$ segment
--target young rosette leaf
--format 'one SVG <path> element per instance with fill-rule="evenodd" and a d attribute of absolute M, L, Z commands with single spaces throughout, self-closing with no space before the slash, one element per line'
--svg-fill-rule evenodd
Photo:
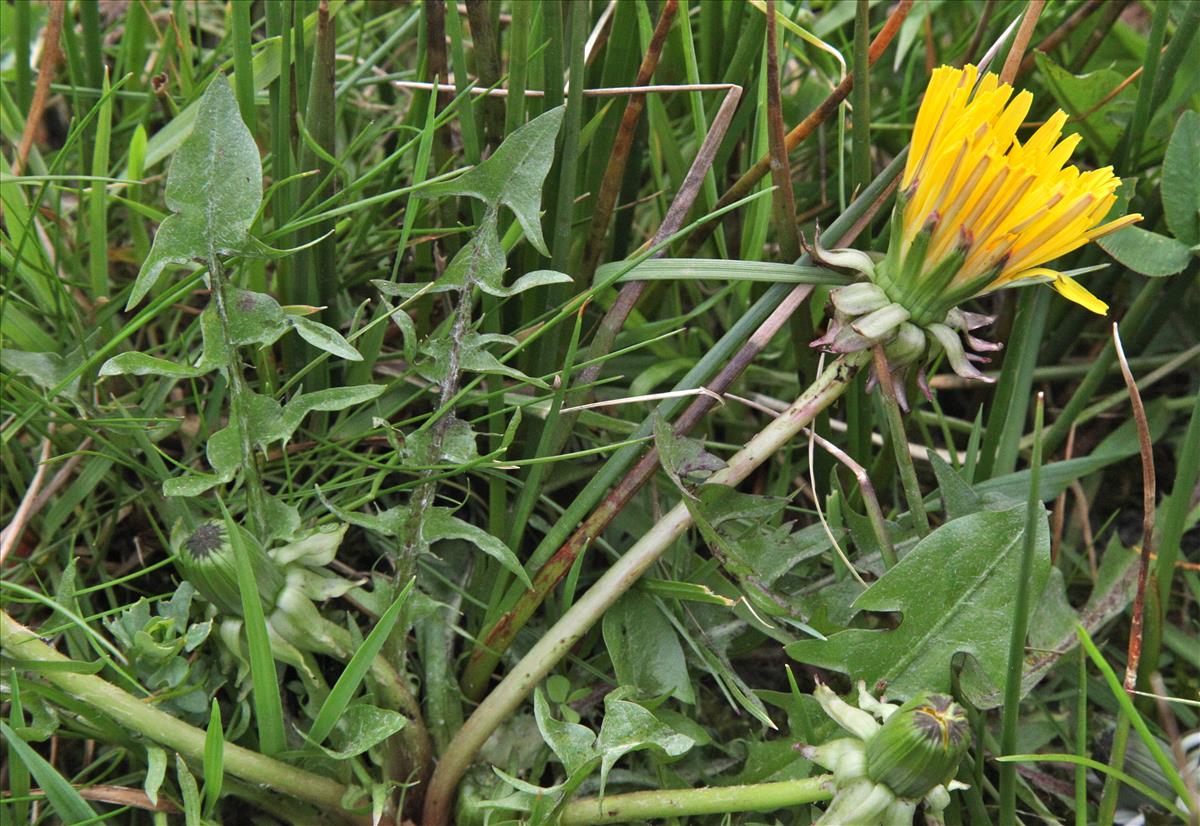
<path fill-rule="evenodd" d="M 257 147 L 241 116 L 233 90 L 224 75 L 217 73 L 202 97 L 192 131 L 176 152 L 167 175 L 166 204 L 172 212 L 160 225 L 152 247 L 133 286 L 126 309 L 136 306 L 153 287 L 168 264 L 186 264 L 193 261 L 207 262 L 218 255 L 239 253 L 247 244 L 248 232 L 262 202 L 262 167 Z"/>
<path fill-rule="evenodd" d="M 416 516 L 409 505 L 398 506 L 373 514 L 346 511 L 326 499 L 318 489 L 318 495 L 329 510 L 345 522 L 388 536 L 397 536 L 409 531 L 413 518 L 420 518 L 420 542 L 426 548 L 441 540 L 461 540 L 469 543 L 493 558 L 514 575 L 528 588 L 533 588 L 528 576 L 517 556 L 504 542 L 478 527 L 455 516 L 452 509 L 444 507 L 429 507 Z"/>
<path fill-rule="evenodd" d="M 438 197 L 452 195 L 463 195 L 478 198 L 493 208 L 504 205 L 513 211 L 530 243 L 545 256 L 549 254 L 542 233 L 540 211 L 542 186 L 555 157 L 555 144 L 566 106 L 559 106 L 544 113 L 513 132 L 488 159 L 457 178 L 432 185 L 414 194 L 420 197 Z"/>
<path fill-rule="evenodd" d="M 954 520 L 936 529 L 856 599 L 852 607 L 857 611 L 902 613 L 901 624 L 893 630 L 849 629 L 830 635 L 827 640 L 801 640 L 785 646 L 788 654 L 800 662 L 836 669 L 872 685 L 884 682 L 890 694 L 904 699 L 924 690 L 945 691 L 950 689 L 951 660 L 958 651 L 972 655 L 984 676 L 1001 686 L 1006 673 L 1012 617 L 1011 595 L 1016 592 L 1024 537 L 1026 505 L 1021 505 L 1002 511 L 984 511 Z M 1049 568 L 1049 534 L 1044 510 L 1038 519 L 1031 595 L 1036 599 L 1046 584 Z"/>
<path fill-rule="evenodd" d="M 520 277 L 509 288 L 502 285 L 506 264 L 506 256 L 499 236 L 497 215 L 494 209 L 489 209 L 481 220 L 475 235 L 456 254 L 435 283 L 394 283 L 378 279 L 373 282 L 386 296 L 409 298 L 419 293 L 434 293 L 458 291 L 476 284 L 483 292 L 501 298 L 507 298 L 538 286 L 570 282 L 571 277 L 563 273 L 547 270 L 539 270 Z"/>

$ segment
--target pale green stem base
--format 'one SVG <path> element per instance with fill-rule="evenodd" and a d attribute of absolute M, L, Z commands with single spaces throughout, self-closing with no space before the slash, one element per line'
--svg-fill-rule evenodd
<path fill-rule="evenodd" d="M 11 618 L 6 612 L 0 612 L 0 641 L 7 656 L 20 663 L 29 663 L 29 668 L 50 683 L 132 731 L 198 762 L 203 760 L 206 736 L 204 732 L 138 699 L 95 675 L 53 670 L 38 670 L 36 663 L 60 665 L 71 661 L 41 641 L 37 635 Z M 230 774 L 244 781 L 305 801 L 318 807 L 327 815 L 357 824 L 369 824 L 372 819 L 346 811 L 340 802 L 348 789 L 334 780 L 299 769 L 245 748 L 227 743 L 224 747 L 224 769 Z"/>
<path fill-rule="evenodd" d="M 767 812 L 827 800 L 833 796 L 831 775 L 822 775 L 800 780 L 737 786 L 639 792 L 573 801 L 565 806 L 558 821 L 561 826 L 584 826 L 590 824 L 615 824 L 680 817 L 738 812 Z"/>
<path fill-rule="evenodd" d="M 478 707 L 446 749 L 432 777 L 425 804 L 423 826 L 443 826 L 448 823 L 457 784 L 487 738 L 511 716 L 539 682 L 547 676 L 571 648 L 640 577 L 692 524 L 687 506 L 681 501 L 649 530 L 552 626 Z M 736 485 L 792 439 L 843 393 L 861 366 L 871 357 L 867 350 L 838 357 L 791 406 L 757 434 L 708 481 L 713 484 Z"/>

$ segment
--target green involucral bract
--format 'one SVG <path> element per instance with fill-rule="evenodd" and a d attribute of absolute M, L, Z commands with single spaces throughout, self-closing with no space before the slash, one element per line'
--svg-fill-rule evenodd
<path fill-rule="evenodd" d="M 193 585 L 202 596 L 216 606 L 222 614 L 241 616 L 241 600 L 237 580 L 235 555 L 224 522 L 213 519 L 204 521 L 189 530 L 180 521 L 173 530 L 171 539 L 177 567 L 182 577 Z M 248 554 L 265 610 L 271 611 L 284 585 L 284 572 L 266 555 L 257 539 L 248 531 L 239 527 L 245 549 Z"/>
<path fill-rule="evenodd" d="M 947 695 L 920 693 L 901 706 L 874 699 L 860 681 L 858 709 L 845 702 L 826 686 L 820 684 L 813 694 L 825 712 L 846 731 L 853 735 L 803 749 L 804 756 L 834 773 L 835 796 L 817 823 L 827 826 L 895 826 L 911 824 L 917 805 L 924 800 L 927 822 L 941 825 L 941 811 L 949 804 L 949 791 L 963 786 L 952 780 L 971 740 L 964 710 Z"/>

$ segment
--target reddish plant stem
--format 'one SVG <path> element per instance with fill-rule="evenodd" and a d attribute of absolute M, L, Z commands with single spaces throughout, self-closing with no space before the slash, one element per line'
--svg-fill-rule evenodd
<path fill-rule="evenodd" d="M 47 24 L 43 30 L 42 47 L 38 76 L 29 112 L 26 113 L 25 123 L 11 171 L 14 176 L 21 175 L 30 152 L 48 100 L 51 84 L 61 55 L 60 40 L 66 7 L 65 0 L 52 0 Z"/>
<path fill-rule="evenodd" d="M 1105 40 L 1115 23 L 1132 0 L 1109 0 L 1103 4 L 1103 13 L 1093 26 L 1084 43 L 1080 48 L 1070 68 L 1073 73 L 1080 73 L 1101 43 Z"/>
<path fill-rule="evenodd" d="M 795 219 L 796 212 L 782 110 L 777 49 L 776 12 L 774 0 L 767 0 L 766 48 L 767 52 L 767 119 L 771 177 L 775 188 L 772 196 L 777 235 L 782 255 L 786 260 L 794 260 L 800 256 L 800 241 Z"/>
<path fill-rule="evenodd" d="M 1045 0 L 1030 0 L 1000 74 L 1000 80 L 1004 83 L 1011 83 L 1015 78 L 1018 71 L 1021 67 L 1026 51 L 1033 36 L 1035 28 L 1041 13 L 1045 5 Z"/>
<path fill-rule="evenodd" d="M 785 145 L 789 153 L 814 132 L 820 124 L 829 119 L 853 89 L 854 75 L 849 73 L 821 104 L 785 136 Z M 912 7 L 913 0 L 901 0 L 892 11 L 883 28 L 871 43 L 868 54 L 868 65 L 873 65 L 887 48 L 898 33 L 901 25 Z M 757 183 L 770 173 L 771 154 L 764 156 L 749 170 L 719 199 L 714 209 L 720 209 L 746 196 Z M 713 219 L 697 229 L 688 240 L 683 253 L 684 258 L 695 254 L 718 224 L 720 219 Z"/>
<path fill-rule="evenodd" d="M 1117 325 L 1113 323 L 1112 334 L 1115 350 L 1124 380 L 1128 390 L 1138 437 L 1143 477 L 1143 533 L 1136 593 L 1133 608 L 1124 684 L 1125 691 L 1131 692 L 1135 689 L 1143 642 L 1146 588 L 1150 563 L 1153 553 L 1156 504 L 1156 479 L 1153 455 L 1153 448 L 1144 406 L 1136 382 L 1124 353 Z"/>
<path fill-rule="evenodd" d="M 1099 0 L 1087 0 L 1080 7 L 1052 32 L 1037 45 L 1025 56 L 1020 65 L 1018 74 L 1024 74 L 1033 68 L 1037 53 L 1049 53 L 1063 43 L 1069 35 L 1097 10 L 1104 4 Z"/>
<path fill-rule="evenodd" d="M 592 277 L 603 251 L 604 241 L 620 189 L 629 155 L 646 101 L 645 94 L 632 94 L 627 102 L 597 197 L 581 270 L 580 277 L 586 283 Z M 648 84 L 659 62 L 665 41 L 678 10 L 678 0 L 668 0 L 664 6 L 638 71 L 634 86 L 644 86 Z"/>

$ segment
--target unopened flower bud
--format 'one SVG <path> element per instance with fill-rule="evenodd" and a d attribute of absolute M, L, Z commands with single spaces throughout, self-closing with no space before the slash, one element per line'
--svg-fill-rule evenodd
<path fill-rule="evenodd" d="M 223 520 L 205 520 L 190 530 L 179 523 L 172 532 L 172 544 L 179 573 L 224 614 L 240 616 L 242 612 L 240 591 L 238 586 L 236 557 Z M 242 545 L 249 560 L 264 608 L 271 610 L 284 584 L 284 577 L 277 565 L 268 557 L 255 537 L 244 529 L 238 527 Z"/>
<path fill-rule="evenodd" d="M 867 775 L 873 781 L 887 786 L 900 798 L 913 800 L 923 797 L 935 788 L 948 782 L 953 776 L 969 743 L 969 728 L 963 709 L 947 695 L 933 694 L 914 697 L 891 715 L 878 733 L 868 741 L 866 747 Z"/>

